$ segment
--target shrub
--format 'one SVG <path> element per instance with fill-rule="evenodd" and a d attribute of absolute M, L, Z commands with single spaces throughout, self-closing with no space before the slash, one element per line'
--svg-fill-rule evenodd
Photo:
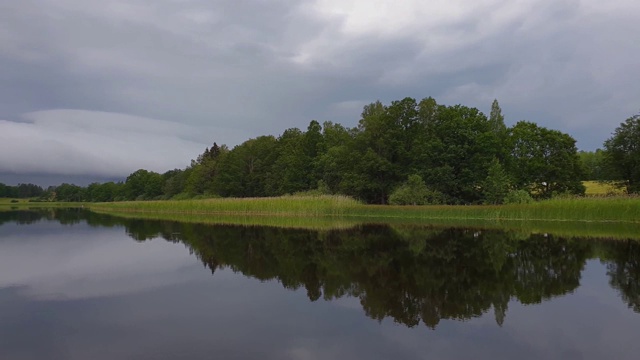
<path fill-rule="evenodd" d="M 483 181 L 482 188 L 483 198 L 484 196 L 483 204 L 500 204 L 504 202 L 505 197 L 509 194 L 509 190 L 511 185 L 511 181 L 508 175 L 498 160 L 494 158 L 489 168 L 487 178 Z"/>
<path fill-rule="evenodd" d="M 389 203 L 393 205 L 415 205 L 438 204 L 443 203 L 444 195 L 437 191 L 429 189 L 419 175 L 411 175 L 406 182 L 396 189 L 389 197 Z"/>
<path fill-rule="evenodd" d="M 187 200 L 192 198 L 192 195 L 191 195 L 187 193 L 182 192 L 175 195 L 170 199 L 173 200 Z"/>
<path fill-rule="evenodd" d="M 529 193 L 525 190 L 512 190 L 514 191 L 510 191 L 504 199 L 504 203 L 507 204 L 528 204 L 534 202 L 534 200 Z"/>

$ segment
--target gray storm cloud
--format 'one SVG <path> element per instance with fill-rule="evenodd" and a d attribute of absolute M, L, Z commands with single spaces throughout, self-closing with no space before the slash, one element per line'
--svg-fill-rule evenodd
<path fill-rule="evenodd" d="M 204 143 L 197 140 L 202 137 L 195 128 L 187 125 L 120 114 L 74 110 L 55 110 L 30 113 L 24 116 L 25 122 L 0 121 L 0 142 L 6 151 L 0 152 L 0 171 L 10 173 L 25 173 L 44 174 L 115 176 L 123 177 L 140 168 L 161 172 L 174 168 L 182 168 L 188 164 L 188 160 L 196 157 L 205 147 Z"/>
<path fill-rule="evenodd" d="M 598 1 L 594 0 L 496 0 L 398 1 L 335 0 L 279 1 L 132 0 L 97 1 L 77 0 L 22 0 L 3 5 L 0 20 L 0 110 L 0 173 L 17 172 L 68 174 L 97 173 L 116 177 L 136 166 L 160 170 L 183 166 L 212 141 L 233 145 L 261 134 L 278 134 L 288 127 L 305 128 L 311 119 L 330 120 L 350 126 L 356 125 L 362 105 L 377 99 L 387 102 L 409 96 L 418 98 L 433 96 L 441 103 L 474 106 L 486 112 L 495 97 L 501 102 L 508 125 L 524 119 L 573 134 L 582 149 L 598 148 L 620 122 L 639 111 L 640 85 L 637 63 L 640 53 L 634 34 L 639 31 L 640 2 L 629 0 Z M 60 109 L 83 109 L 82 117 L 60 119 Z"/>

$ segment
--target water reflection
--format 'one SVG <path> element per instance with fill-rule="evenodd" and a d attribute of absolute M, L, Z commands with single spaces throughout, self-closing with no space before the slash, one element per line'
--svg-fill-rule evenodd
<path fill-rule="evenodd" d="M 523 305 L 534 304 L 575 291 L 580 285 L 581 275 L 588 259 L 599 259 L 606 264 L 610 285 L 619 292 L 623 301 L 636 312 L 640 311 L 640 244 L 635 241 L 604 241 L 558 238 L 552 235 L 450 228 L 406 227 L 383 225 L 362 225 L 349 229 L 317 231 L 279 228 L 190 224 L 178 222 L 126 219 L 91 213 L 81 209 L 59 210 L 40 212 L 0 212 L 0 223 L 31 224 L 42 221 L 58 221 L 63 224 L 85 222 L 91 226 L 124 227 L 129 236 L 140 243 L 160 237 L 170 242 L 183 244 L 214 274 L 220 269 L 229 269 L 263 281 L 276 280 L 287 289 L 305 289 L 309 300 L 333 300 L 349 297 L 357 298 L 367 316 L 380 321 L 387 318 L 412 328 L 420 323 L 434 329 L 444 319 L 466 320 L 480 316 L 493 309 L 495 321 L 500 327 L 507 321 L 509 304 L 514 299 Z"/>

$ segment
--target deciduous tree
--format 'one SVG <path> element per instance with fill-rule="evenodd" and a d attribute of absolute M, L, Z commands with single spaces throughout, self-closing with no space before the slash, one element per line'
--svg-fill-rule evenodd
<path fill-rule="evenodd" d="M 605 141 L 604 145 L 605 151 L 605 160 L 611 170 L 616 178 L 625 181 L 628 193 L 640 193 L 640 114 L 629 118 L 616 129 L 612 137 Z"/>

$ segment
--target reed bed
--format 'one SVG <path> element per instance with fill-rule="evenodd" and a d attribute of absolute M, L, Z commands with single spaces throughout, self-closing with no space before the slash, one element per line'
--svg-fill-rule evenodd
<path fill-rule="evenodd" d="M 635 223 L 640 222 L 640 197 L 609 197 L 607 198 L 569 198 L 546 200 L 530 204 L 506 205 L 442 206 L 361 206 L 349 215 L 380 217 L 393 217 L 423 219 L 493 220 L 498 221 L 510 220 L 533 221 L 563 221 L 586 222 L 628 222 Z"/>
<path fill-rule="evenodd" d="M 91 208 L 97 210 L 107 210 L 111 212 L 126 212 L 188 214 L 261 215 L 288 216 L 342 216 L 347 215 L 355 208 L 363 205 L 347 196 L 284 196 L 269 198 L 223 198 L 200 200 L 156 201 L 144 201 L 122 202 L 92 204 Z"/>
<path fill-rule="evenodd" d="M 345 196 L 286 196 L 273 198 L 219 199 L 198 200 L 123 202 L 91 204 L 91 209 L 113 212 L 165 213 L 178 214 L 257 215 L 292 216 L 319 216 L 340 217 L 422 219 L 488 220 L 497 221 L 513 220 L 528 221 L 614 222 L 640 223 L 640 197 L 611 197 L 601 198 L 579 197 L 547 200 L 529 204 L 514 205 L 434 206 L 407 206 L 365 205 Z"/>
<path fill-rule="evenodd" d="M 327 229 L 346 228 L 366 223 L 384 223 L 401 225 L 446 226 L 518 230 L 578 237 L 600 237 L 640 239 L 640 197 L 623 196 L 607 197 L 561 198 L 519 205 L 475 206 L 398 206 L 366 205 L 347 197 L 339 196 L 286 196 L 275 198 L 214 199 L 198 200 L 123 202 L 109 203 L 20 203 L 19 208 L 88 207 L 93 211 L 126 217 L 217 224 L 255 225 L 315 229 Z M 0 211 L 6 205 L 16 204 L 0 204 Z M 7 210 L 16 206 L 6 206 Z"/>

